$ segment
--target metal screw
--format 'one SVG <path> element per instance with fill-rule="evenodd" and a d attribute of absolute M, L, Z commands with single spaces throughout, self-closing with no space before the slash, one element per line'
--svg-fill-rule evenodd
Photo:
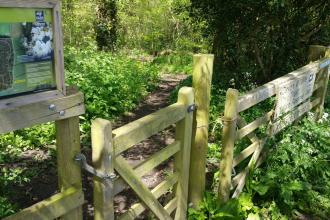
<path fill-rule="evenodd" d="M 61 116 L 65 116 L 65 111 L 60 111 L 59 114 Z"/>
<path fill-rule="evenodd" d="M 56 110 L 56 105 L 52 104 L 50 105 L 49 106 L 49 110 L 54 111 Z"/>

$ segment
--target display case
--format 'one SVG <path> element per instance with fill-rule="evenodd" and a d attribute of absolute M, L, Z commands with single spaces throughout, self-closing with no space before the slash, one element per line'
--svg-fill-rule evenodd
<path fill-rule="evenodd" d="M 3 107 L 3 102 L 19 98 L 27 104 L 35 100 L 46 99 L 56 96 L 57 97 L 65 95 L 64 71 L 62 33 L 61 28 L 60 1 L 56 0 L 49 0 L 45 1 L 41 0 L 0 0 L 0 108 Z"/>

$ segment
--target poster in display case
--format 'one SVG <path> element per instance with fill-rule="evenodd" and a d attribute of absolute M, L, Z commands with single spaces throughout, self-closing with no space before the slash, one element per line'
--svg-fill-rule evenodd
<path fill-rule="evenodd" d="M 54 91 L 65 94 L 64 84 L 63 49 L 60 21 L 60 2 L 56 0 L 47 1 L 17 0 L 8 1 L 0 0 L 0 100 L 12 97 L 20 96 L 28 94 L 41 93 L 47 91 Z"/>

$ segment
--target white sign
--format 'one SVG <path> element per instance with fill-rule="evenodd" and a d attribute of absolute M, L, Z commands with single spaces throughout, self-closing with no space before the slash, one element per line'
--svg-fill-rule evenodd
<path fill-rule="evenodd" d="M 316 76 L 316 72 L 311 72 L 311 71 L 299 76 L 294 78 L 277 86 L 277 102 L 275 110 L 274 119 L 276 119 L 281 116 L 292 110 L 292 109 L 311 97 L 313 93 L 313 90 Z"/>

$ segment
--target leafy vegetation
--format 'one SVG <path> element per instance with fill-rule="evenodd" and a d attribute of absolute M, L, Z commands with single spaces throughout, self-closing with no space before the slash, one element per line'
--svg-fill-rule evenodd
<path fill-rule="evenodd" d="M 269 143 L 269 156 L 266 163 L 254 171 L 254 175 L 249 179 L 242 195 L 223 206 L 219 204 L 214 193 L 218 176 L 218 165 L 220 156 L 222 123 L 220 118 L 224 108 L 225 94 L 228 87 L 236 88 L 242 91 L 247 91 L 266 81 L 284 74 L 305 64 L 307 57 L 306 53 L 309 44 L 329 44 L 330 30 L 329 4 L 325 1 L 269 0 L 250 1 L 178 0 L 101 0 L 95 1 L 63 0 L 63 22 L 65 47 L 65 63 L 67 83 L 77 85 L 85 95 L 86 113 L 81 119 L 82 140 L 85 146 L 89 145 L 90 120 L 99 117 L 113 120 L 124 113 L 132 110 L 144 96 L 154 89 L 158 82 L 160 74 L 192 73 L 192 53 L 205 52 L 216 54 L 216 68 L 211 100 L 209 150 L 207 157 L 213 179 L 201 205 L 198 210 L 189 209 L 189 219 L 289 219 L 298 218 L 327 219 L 330 214 L 330 175 L 329 171 L 330 120 L 326 113 L 320 122 L 313 121 L 311 116 L 304 118 L 300 123 L 285 130 Z M 54 148 L 54 125 L 50 123 L 0 136 L 0 218 L 12 214 L 21 208 L 13 199 L 15 194 L 14 187 L 29 183 L 44 170 L 54 166 L 55 153 Z M 273 99 L 245 112 L 243 116 L 248 122 L 260 116 L 275 103 Z M 192 78 L 188 77 L 172 94 L 171 98 L 174 102 L 180 86 L 191 86 Z M 25 153 L 40 150 L 45 152 L 45 158 L 40 158 L 39 154 L 25 158 Z M 330 96 L 327 95 L 325 107 L 328 114 L 330 107 Z M 238 143 L 237 152 L 247 144 L 243 141 Z"/>

